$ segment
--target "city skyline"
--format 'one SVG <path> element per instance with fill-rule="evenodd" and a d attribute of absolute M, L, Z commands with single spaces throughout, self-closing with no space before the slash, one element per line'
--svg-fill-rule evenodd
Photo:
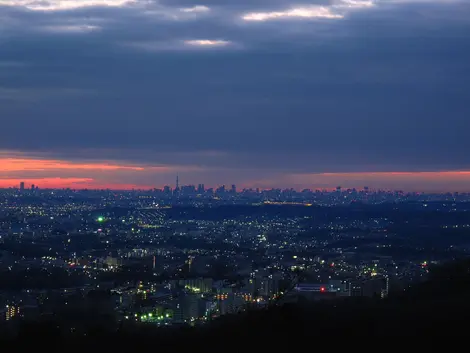
<path fill-rule="evenodd" d="M 417 191 L 470 191 L 469 123 L 470 107 L 467 96 L 470 89 L 470 2 L 463 0 L 317 0 L 303 1 L 281 0 L 226 1 L 202 0 L 104 0 L 84 1 L 62 0 L 0 0 L 0 159 L 0 187 L 17 185 L 20 181 L 53 187 L 129 189 L 159 187 L 173 182 L 176 173 L 184 180 L 216 185 L 236 183 L 242 187 L 273 187 L 322 188 L 371 186 L 377 188 Z"/>
<path fill-rule="evenodd" d="M 470 176 L 470 172 L 422 172 L 408 173 L 404 172 L 376 173 L 324 173 L 315 175 L 316 179 L 330 180 L 330 183 L 296 183 L 293 177 L 294 183 L 289 185 L 245 184 L 237 184 L 232 182 L 207 184 L 202 180 L 195 182 L 191 180 L 181 182 L 178 174 L 173 181 L 151 185 L 113 184 L 96 184 L 92 178 L 44 178 L 9 180 L 0 180 L 0 188 L 21 188 L 21 184 L 27 190 L 33 186 L 43 189 L 74 189 L 78 190 L 89 189 L 102 190 L 106 189 L 123 191 L 130 190 L 142 190 L 163 189 L 168 186 L 174 191 L 178 185 L 181 187 L 202 185 L 206 189 L 216 189 L 223 186 L 230 188 L 234 185 L 240 191 L 246 189 L 258 189 L 262 190 L 279 189 L 292 189 L 299 191 L 306 189 L 328 191 L 332 191 L 340 187 L 344 190 L 349 189 L 362 190 L 367 187 L 372 191 L 378 190 L 391 191 L 434 193 L 461 192 L 470 192 L 465 186 Z M 377 184 L 377 175 L 401 181 L 401 186 L 385 186 L 381 183 Z M 406 187 L 407 183 L 413 182 L 417 178 L 427 181 L 428 188 L 420 187 Z M 454 185 L 462 185 L 453 189 L 438 189 L 443 177 L 446 182 L 450 179 Z M 434 188 L 429 188 L 430 182 L 435 184 Z M 307 177 L 300 175 L 300 179 Z M 331 181 L 339 181 L 335 184 Z M 109 167 L 114 170 L 113 166 Z"/>

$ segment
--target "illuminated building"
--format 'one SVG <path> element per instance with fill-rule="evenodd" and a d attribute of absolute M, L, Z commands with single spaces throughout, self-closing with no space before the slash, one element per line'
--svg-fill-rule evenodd
<path fill-rule="evenodd" d="M 238 312 L 244 307 L 245 303 L 245 299 L 243 296 L 232 293 L 224 292 L 226 293 L 221 293 L 216 295 L 217 303 L 217 307 L 220 315 L 224 315 Z"/>
<path fill-rule="evenodd" d="M 174 280 L 170 281 L 170 287 L 173 289 L 179 287 L 197 293 L 206 293 L 212 291 L 213 284 L 213 280 L 210 278 L 195 278 L 193 279 L 188 279 Z"/>
<path fill-rule="evenodd" d="M 6 308 L 6 318 L 5 316 L 6 321 L 12 320 L 15 316 L 16 317 L 20 315 L 20 308 L 16 306 L 12 305 L 7 305 Z"/>

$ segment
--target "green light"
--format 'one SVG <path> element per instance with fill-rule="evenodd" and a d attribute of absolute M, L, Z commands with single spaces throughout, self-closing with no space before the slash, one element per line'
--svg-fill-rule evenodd
<path fill-rule="evenodd" d="M 98 219 L 98 222 L 103 222 L 104 220 L 104 218 L 102 217 L 98 217 L 97 221 Z"/>

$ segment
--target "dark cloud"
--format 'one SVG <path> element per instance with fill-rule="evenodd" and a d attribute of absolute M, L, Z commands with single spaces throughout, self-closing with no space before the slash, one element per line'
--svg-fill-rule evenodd
<path fill-rule="evenodd" d="M 58 12 L 25 11 L 20 8 L 1 7 L 0 62 L 0 149 L 47 153 L 65 158 L 105 158 L 152 163 L 197 165 L 211 168 L 246 169 L 256 176 L 255 168 L 278 173 L 466 169 L 470 168 L 468 129 L 470 78 L 470 7 L 463 2 L 449 3 L 384 1 L 371 8 L 348 9 L 341 19 L 309 19 L 292 17 L 285 21 L 247 22 L 239 17 L 247 11 L 279 11 L 293 6 L 287 0 L 269 1 L 200 1 L 179 0 L 156 3 L 151 8 L 89 8 Z M 191 50 L 185 40 L 223 40 L 234 44 L 215 49 L 208 46 Z M 198 5 L 213 8 L 207 12 L 182 13 L 179 8 Z"/>

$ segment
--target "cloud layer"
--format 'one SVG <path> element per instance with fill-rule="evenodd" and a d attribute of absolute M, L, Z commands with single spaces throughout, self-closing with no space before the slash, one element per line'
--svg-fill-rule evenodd
<path fill-rule="evenodd" d="M 181 169 L 188 181 L 212 183 L 255 183 L 308 185 L 311 179 L 305 177 L 303 184 L 291 176 L 327 173 L 470 170 L 468 129 L 470 78 L 470 2 L 454 0 L 315 0 L 311 1 L 267 0 L 234 1 L 150 0 L 0 0 L 0 150 L 20 152 L 32 159 L 39 152 L 43 160 L 60 160 L 73 164 L 88 160 L 112 160 L 124 165 L 165 166 Z M 149 171 L 145 173 L 124 173 L 118 183 L 148 185 L 173 181 L 174 175 Z M 94 179 L 90 170 L 66 175 Z M 47 177 L 61 176 L 64 170 L 49 173 Z M 451 182 L 444 177 L 441 188 Z M 383 187 L 394 184 L 387 180 Z"/>

